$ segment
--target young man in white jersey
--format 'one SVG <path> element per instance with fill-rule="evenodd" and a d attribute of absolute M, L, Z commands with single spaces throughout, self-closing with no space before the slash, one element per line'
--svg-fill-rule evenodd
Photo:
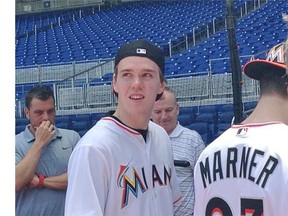
<path fill-rule="evenodd" d="M 65 216 L 82 215 L 118 215 L 163 215 L 168 216 L 173 214 L 173 203 L 177 203 L 182 198 L 173 162 L 173 156 L 169 137 L 162 127 L 152 122 L 150 118 L 154 103 L 161 95 L 165 87 L 164 70 L 165 59 L 164 52 L 158 47 L 147 41 L 141 39 L 122 46 L 118 51 L 115 60 L 115 72 L 113 78 L 113 90 L 118 100 L 117 108 L 112 116 L 101 118 L 94 127 L 87 132 L 77 145 L 69 161 L 68 170 L 68 185 L 65 209 Z"/>
<path fill-rule="evenodd" d="M 285 47 L 283 43 L 272 48 L 269 52 L 266 60 L 253 60 L 245 64 L 243 70 L 245 75 L 260 82 L 260 98 L 253 112 L 239 125 L 234 125 L 213 142 L 207 146 L 200 156 L 196 164 L 194 173 L 195 181 L 195 215 L 237 215 L 270 216 L 283 216 L 288 214 L 288 137 L 288 80 L 286 71 L 287 67 L 284 62 L 284 53 Z"/>
<path fill-rule="evenodd" d="M 200 154 L 205 147 L 205 145 L 199 133 L 195 131 L 188 128 L 183 127 L 178 121 L 179 110 L 179 106 L 176 100 L 176 96 L 174 91 L 170 87 L 166 87 L 161 97 L 155 102 L 154 107 L 152 113 L 152 120 L 156 123 L 163 127 L 169 135 L 173 152 L 174 160 L 175 167 L 180 186 L 181 191 L 183 196 L 182 200 L 175 207 L 174 216 L 189 216 L 193 215 L 194 205 L 194 181 L 193 177 L 194 173 L 194 167 L 197 160 Z"/>

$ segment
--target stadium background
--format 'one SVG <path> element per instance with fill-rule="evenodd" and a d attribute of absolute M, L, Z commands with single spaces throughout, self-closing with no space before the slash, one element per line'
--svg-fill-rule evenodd
<path fill-rule="evenodd" d="M 225 0 L 132 1 L 72 0 L 16 0 L 15 39 L 15 62 L 16 66 L 15 83 L 15 105 L 16 133 L 22 131 L 27 121 L 23 113 L 24 103 L 24 96 L 31 87 L 38 83 L 44 83 L 49 85 L 54 89 L 57 109 L 56 126 L 73 129 L 79 132 L 81 136 L 99 120 L 107 111 L 115 109 L 117 102 L 111 90 L 111 82 L 114 65 L 114 57 L 118 48 L 123 44 L 138 38 L 145 38 L 163 48 L 166 54 L 165 69 L 165 75 L 169 85 L 176 91 L 177 100 L 180 105 L 179 121 L 184 125 L 199 132 L 207 145 L 230 126 L 234 116 L 233 100 L 233 87 L 232 76 L 233 69 L 230 62 Z M 284 41 L 287 36 L 287 27 L 282 20 L 282 14 L 288 12 L 288 0 L 234 0 L 234 12 L 236 20 L 236 27 L 235 31 L 241 68 L 249 59 L 265 58 L 266 51 L 279 43 Z M 259 95 L 258 83 L 242 75 L 241 96 L 243 114 L 248 115 L 255 105 Z"/>

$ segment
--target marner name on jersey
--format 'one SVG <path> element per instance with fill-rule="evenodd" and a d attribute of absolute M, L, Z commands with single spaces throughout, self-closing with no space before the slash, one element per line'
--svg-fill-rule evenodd
<path fill-rule="evenodd" d="M 275 169 L 278 163 L 278 159 L 270 155 L 265 154 L 265 152 L 257 149 L 251 149 L 251 147 L 246 147 L 244 146 L 236 148 L 236 147 L 227 148 L 227 151 L 222 149 L 221 151 L 214 152 L 211 158 L 207 157 L 200 162 L 200 171 L 204 188 L 206 188 L 208 184 L 224 178 L 244 178 L 249 180 L 264 188 L 269 178 Z M 260 171 L 255 171 L 260 169 Z"/>

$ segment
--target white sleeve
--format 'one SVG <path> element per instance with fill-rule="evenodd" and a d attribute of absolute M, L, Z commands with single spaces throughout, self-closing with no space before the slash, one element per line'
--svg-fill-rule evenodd
<path fill-rule="evenodd" d="M 65 216 L 73 216 L 77 215 L 86 216 L 98 216 L 104 214 L 106 196 L 108 189 L 107 185 L 109 180 L 108 173 L 109 168 L 102 155 L 95 149 L 90 146 L 78 146 L 73 152 L 70 158 L 68 166 L 68 184 L 66 196 L 65 207 Z"/>

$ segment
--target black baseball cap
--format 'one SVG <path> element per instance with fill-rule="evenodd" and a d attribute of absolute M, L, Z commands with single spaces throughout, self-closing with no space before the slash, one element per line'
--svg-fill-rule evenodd
<path fill-rule="evenodd" d="M 157 64 L 161 70 L 164 75 L 165 63 L 165 57 L 164 52 L 162 49 L 155 45 L 143 39 L 138 39 L 140 40 L 137 40 L 121 46 L 118 51 L 115 58 L 115 68 L 121 60 L 126 57 L 133 56 L 137 56 L 144 57 L 148 58 Z"/>
<path fill-rule="evenodd" d="M 281 43 L 276 45 L 267 52 L 267 56 L 265 60 L 252 60 L 246 63 L 243 68 L 243 73 L 247 76 L 251 78 L 256 80 L 260 80 L 264 73 L 270 72 L 274 72 L 279 74 L 280 76 L 284 76 L 286 73 L 287 67 L 285 63 L 285 43 Z"/>

